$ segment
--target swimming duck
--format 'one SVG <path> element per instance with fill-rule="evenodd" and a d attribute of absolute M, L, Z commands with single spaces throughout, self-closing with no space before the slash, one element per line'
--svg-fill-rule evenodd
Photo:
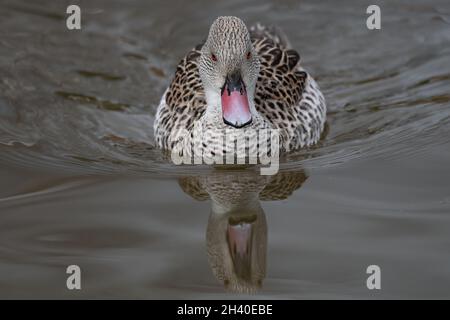
<path fill-rule="evenodd" d="M 155 139 L 158 147 L 170 150 L 180 145 L 187 150 L 191 145 L 196 127 L 206 131 L 228 130 L 239 135 L 247 129 L 279 129 L 281 142 L 280 149 L 288 151 L 315 144 L 320 138 L 326 119 L 326 107 L 325 100 L 316 82 L 300 65 L 300 56 L 291 46 L 284 35 L 274 27 L 265 27 L 259 24 L 248 29 L 243 21 L 236 17 L 218 17 L 211 26 L 206 41 L 192 49 L 178 64 L 174 78 L 161 98 L 154 122 Z M 209 135 L 203 141 L 204 146 L 218 145 L 216 137 Z"/>

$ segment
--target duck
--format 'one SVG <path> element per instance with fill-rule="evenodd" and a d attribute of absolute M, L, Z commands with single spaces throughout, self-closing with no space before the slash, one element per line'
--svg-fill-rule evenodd
<path fill-rule="evenodd" d="M 317 83 L 301 64 L 299 53 L 293 49 L 287 38 L 280 29 L 272 26 L 267 27 L 259 23 L 248 28 L 240 18 L 232 16 L 220 16 L 212 23 L 206 40 L 192 49 L 178 64 L 174 77 L 161 98 L 154 121 L 154 133 L 156 145 L 161 149 L 170 150 L 179 149 L 181 153 L 189 154 L 198 130 L 202 130 L 202 145 L 211 149 L 211 154 L 225 154 L 234 148 L 234 143 L 231 147 L 218 136 L 220 132 L 238 136 L 258 131 L 276 129 L 280 137 L 279 150 L 287 152 L 316 144 L 320 139 L 326 120 L 326 104 L 325 99 Z"/>

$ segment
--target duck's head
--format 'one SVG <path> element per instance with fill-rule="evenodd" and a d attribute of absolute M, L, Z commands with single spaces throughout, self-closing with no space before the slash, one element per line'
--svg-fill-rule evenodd
<path fill-rule="evenodd" d="M 208 37 L 202 48 L 199 63 L 199 72 L 203 85 L 208 106 L 206 113 L 222 120 L 227 125 L 237 128 L 241 128 L 249 125 L 257 114 L 254 102 L 254 93 L 260 66 L 258 57 L 252 45 L 248 29 L 242 20 L 236 17 L 220 17 L 215 20 L 210 29 Z"/>

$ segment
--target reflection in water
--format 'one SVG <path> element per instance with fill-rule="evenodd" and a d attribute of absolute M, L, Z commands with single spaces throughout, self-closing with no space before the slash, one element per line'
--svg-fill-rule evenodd
<path fill-rule="evenodd" d="M 294 191 L 300 187 L 307 177 L 303 170 L 295 172 L 281 172 L 274 176 L 261 176 L 258 171 L 241 172 L 221 170 L 217 170 L 213 174 L 206 176 L 182 178 L 179 182 L 182 189 L 195 199 L 201 201 L 211 199 L 211 212 L 208 223 L 206 235 L 207 252 L 210 266 L 217 279 L 223 282 L 226 288 L 233 291 L 250 293 L 255 292 L 261 287 L 266 274 L 267 228 L 265 213 L 259 200 L 267 201 L 287 199 Z"/>

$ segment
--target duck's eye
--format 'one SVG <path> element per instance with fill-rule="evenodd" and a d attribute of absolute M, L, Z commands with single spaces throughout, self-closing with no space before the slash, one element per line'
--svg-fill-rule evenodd
<path fill-rule="evenodd" d="M 251 57 L 251 53 L 249 50 L 246 55 L 246 59 L 249 60 Z"/>
<path fill-rule="evenodd" d="M 217 60 L 217 58 L 215 54 L 211 53 L 211 58 L 215 63 Z"/>

